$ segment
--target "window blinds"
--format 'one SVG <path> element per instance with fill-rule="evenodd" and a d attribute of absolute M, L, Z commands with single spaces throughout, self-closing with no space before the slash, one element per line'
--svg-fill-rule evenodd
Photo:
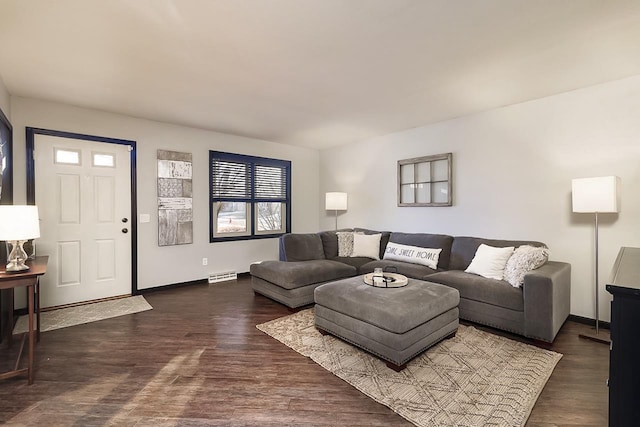
<path fill-rule="evenodd" d="M 287 168 L 278 166 L 254 165 L 250 162 L 231 161 L 219 159 L 212 159 L 212 194 L 213 198 L 243 200 L 247 199 L 283 201 L 287 199 Z M 252 182 L 254 194 L 252 198 Z"/>
<path fill-rule="evenodd" d="M 247 199 L 251 199 L 251 163 L 229 161 L 218 159 L 212 159 L 212 196 L 216 198 Z"/>
<path fill-rule="evenodd" d="M 281 200 L 286 200 L 286 169 L 282 167 L 255 165 L 255 199 Z"/>

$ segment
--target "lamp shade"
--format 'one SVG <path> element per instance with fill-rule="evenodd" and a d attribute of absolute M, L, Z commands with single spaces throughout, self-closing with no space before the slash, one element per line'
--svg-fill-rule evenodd
<path fill-rule="evenodd" d="M 347 210 L 347 193 L 341 192 L 326 192 L 325 205 L 326 210 Z"/>
<path fill-rule="evenodd" d="M 37 206 L 31 205 L 2 205 L 0 208 L 0 240 L 9 241 L 15 241 L 32 239 L 40 237 L 39 218 Z"/>
<path fill-rule="evenodd" d="M 604 177 L 582 178 L 572 180 L 572 198 L 573 212 L 578 213 L 615 213 L 619 212 L 619 196 L 620 178 L 615 176 L 606 176 Z"/>

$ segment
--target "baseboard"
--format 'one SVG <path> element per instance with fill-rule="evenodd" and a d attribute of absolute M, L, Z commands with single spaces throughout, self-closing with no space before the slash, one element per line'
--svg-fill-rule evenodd
<path fill-rule="evenodd" d="M 202 284 L 208 285 L 208 278 L 191 281 L 165 285 L 142 289 L 138 289 L 137 294 L 145 294 L 159 291 L 187 286 L 197 285 Z M 238 273 L 237 275 L 238 279 L 251 277 L 249 272 L 245 272 L 243 273 Z"/>
<path fill-rule="evenodd" d="M 162 285 L 154 287 L 142 289 L 138 289 L 137 295 L 138 294 L 142 295 L 159 291 L 178 288 L 187 286 L 200 285 L 208 285 L 208 279 L 204 278 L 206 279 L 201 279 L 185 282 L 176 283 L 172 284 Z"/>
<path fill-rule="evenodd" d="M 590 325 L 595 327 L 595 319 L 574 315 L 569 315 L 568 320 L 570 320 L 578 323 Z M 599 322 L 599 327 L 602 328 L 606 329 L 610 329 L 610 322 L 606 322 L 601 320 Z"/>

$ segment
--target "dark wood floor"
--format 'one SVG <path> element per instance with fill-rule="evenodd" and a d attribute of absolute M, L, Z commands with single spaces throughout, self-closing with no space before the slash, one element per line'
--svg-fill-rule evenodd
<path fill-rule="evenodd" d="M 412 425 L 384 406 L 376 403 L 316 364 L 256 329 L 254 325 L 289 314 L 286 308 L 261 296 L 253 296 L 247 277 L 235 282 L 195 285 L 150 293 L 145 296 L 154 310 L 44 333 L 37 347 L 35 383 L 29 387 L 24 377 L 0 381 L 0 422 L 8 425 L 71 426 L 113 425 L 158 426 L 246 425 L 267 426 L 298 425 L 315 426 L 404 426 Z M 578 338 L 578 334 L 589 327 L 568 321 L 551 348 L 564 354 L 533 410 L 527 426 L 556 426 L 560 425 L 605 426 L 607 417 L 608 346 Z M 11 351 L 4 349 L 0 352 L 2 368 L 8 367 Z"/>

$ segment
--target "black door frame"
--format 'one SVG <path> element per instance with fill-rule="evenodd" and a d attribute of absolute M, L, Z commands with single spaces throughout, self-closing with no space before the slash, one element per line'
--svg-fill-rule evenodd
<path fill-rule="evenodd" d="M 34 159 L 35 139 L 35 135 L 43 135 L 88 141 L 115 144 L 130 146 L 130 166 L 131 188 L 131 290 L 132 295 L 138 295 L 137 272 L 137 199 L 136 158 L 137 154 L 136 145 L 136 141 L 126 140 L 68 132 L 37 128 L 30 127 L 26 127 L 26 152 L 27 204 L 35 205 L 35 163 Z"/>
<path fill-rule="evenodd" d="M 13 204 L 13 128 L 8 118 L 0 107 L 0 143 L 2 147 L 0 158 L 0 170 L 2 166 L 4 160 L 5 168 L 1 175 L 1 188 L 0 204 L 5 205 Z M 8 326 L 14 324 L 10 320 L 13 315 L 13 290 L 10 289 L 0 290 L 0 342 L 3 342 L 4 337 L 9 333 Z M 6 247 L 3 242 L 0 246 L 0 262 L 6 262 L 7 255 L 6 251 Z"/>

